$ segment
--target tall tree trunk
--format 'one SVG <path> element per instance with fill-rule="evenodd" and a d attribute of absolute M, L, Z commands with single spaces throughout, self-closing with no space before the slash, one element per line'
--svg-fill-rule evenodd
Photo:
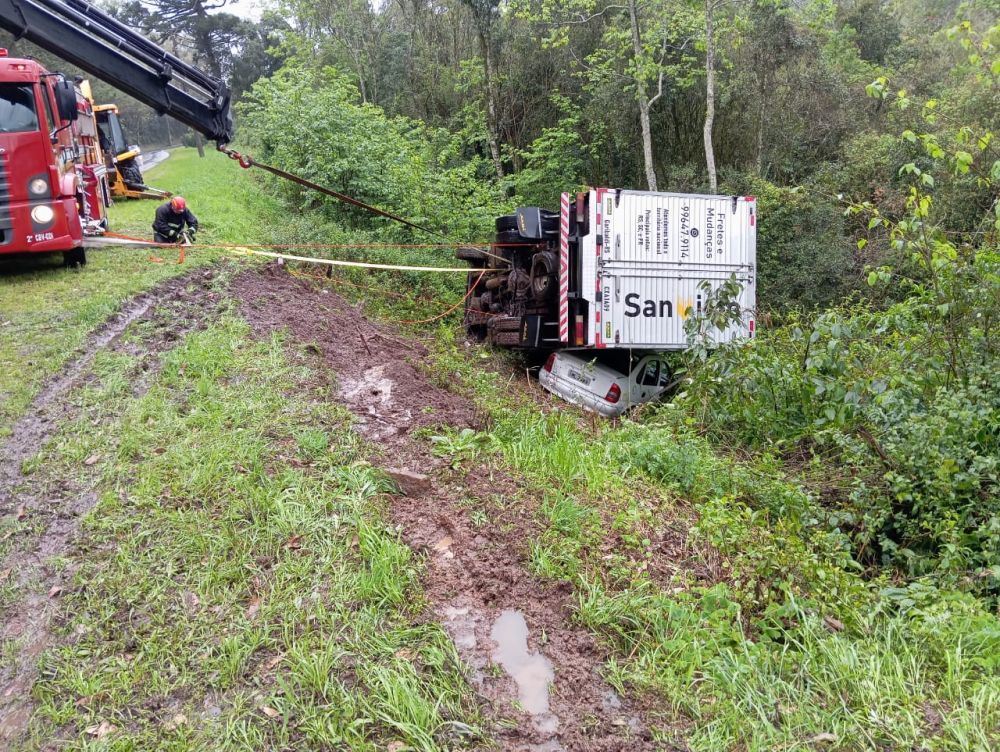
<path fill-rule="evenodd" d="M 766 100 L 767 80 L 766 73 L 761 72 L 761 85 L 759 93 L 759 102 L 757 136 L 756 163 L 756 172 L 758 176 L 763 176 L 764 132 L 765 134 L 766 112 Z"/>
<path fill-rule="evenodd" d="M 705 0 L 706 22 L 706 109 L 704 127 L 704 143 L 706 164 L 709 180 L 709 192 L 714 194 L 718 191 L 716 166 L 712 136 L 714 123 L 715 109 L 715 60 L 714 27 L 714 4 L 716 0 Z"/>
<path fill-rule="evenodd" d="M 635 77 L 636 95 L 639 110 L 644 162 L 647 184 L 650 191 L 657 191 L 657 181 L 654 164 L 650 119 L 650 108 L 649 99 L 645 83 L 638 71 L 638 65 L 642 55 L 642 49 L 636 0 L 629 0 L 629 10 L 632 36 L 634 60 L 636 71 Z"/>
<path fill-rule="evenodd" d="M 204 144 L 204 140 L 201 133 L 195 130 L 195 143 L 199 158 L 205 158 Z"/>
<path fill-rule="evenodd" d="M 487 125 L 489 145 L 497 176 L 502 179 L 504 175 L 504 171 L 501 154 L 497 111 L 494 61 L 493 61 L 491 40 L 486 32 L 480 29 L 479 34 L 480 46 L 484 61 L 484 69 L 487 99 Z"/>

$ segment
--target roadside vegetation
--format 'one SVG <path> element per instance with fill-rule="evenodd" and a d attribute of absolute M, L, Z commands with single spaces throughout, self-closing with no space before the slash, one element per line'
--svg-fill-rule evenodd
<path fill-rule="evenodd" d="M 24 260 L 4 261 L 0 285 L 0 409 L 0 436 L 7 435 L 13 422 L 47 380 L 63 366 L 89 335 L 133 296 L 163 280 L 187 271 L 190 265 L 206 263 L 216 258 L 211 251 L 192 252 L 186 266 L 178 266 L 175 251 L 151 252 L 147 249 L 111 249 L 91 252 L 91 263 L 80 269 L 63 268 L 61 255 Z M 197 160 L 194 149 L 179 149 L 165 162 L 150 172 L 149 181 L 171 186 L 175 192 L 195 196 L 194 210 L 202 216 L 202 239 L 206 242 L 232 240 L 265 242 L 272 239 L 273 218 L 280 217 L 280 205 L 259 193 L 252 182 L 246 180 L 235 165 L 216 153 L 210 154 L 207 162 Z M 111 212 L 112 229 L 120 234 L 149 239 L 156 201 L 119 202 Z M 150 262 L 150 255 L 162 256 L 162 263 Z"/>
<path fill-rule="evenodd" d="M 861 109 L 874 102 L 880 117 L 843 141 L 844 157 L 816 168 L 797 185 L 777 185 L 750 171 L 723 173 L 722 188 L 760 197 L 760 303 L 770 311 L 755 343 L 707 353 L 704 343 L 676 362 L 685 379 L 671 403 L 645 412 L 609 431 L 560 408 L 549 414 L 508 395 L 510 383 L 454 342 L 451 325 L 437 330 L 440 347 L 432 368 L 444 384 L 462 383 L 492 418 L 488 431 L 437 434 L 436 446 L 463 466 L 492 461 L 535 480 L 548 532 L 529 546 L 538 575 L 573 584 L 578 599 L 577 620 L 601 636 L 612 653 L 607 676 L 617 686 L 640 693 L 660 709 L 660 739 L 698 749 L 843 748 L 991 749 L 1000 734 L 1000 628 L 996 616 L 998 569 L 998 469 L 995 310 L 998 301 L 996 159 L 993 138 L 997 27 L 958 23 L 932 40 L 949 62 L 949 77 L 907 93 L 890 76 L 910 77 L 914 67 L 858 63 L 853 97 Z M 256 88 L 244 104 L 250 142 L 278 161 L 306 134 L 267 125 L 280 111 L 274 87 L 290 92 L 319 71 L 294 69 Z M 342 123 L 365 119 L 371 128 L 387 128 L 382 111 L 348 101 L 309 120 L 350 154 L 351 175 L 379 172 L 380 159 Z M 547 129 L 535 146 L 573 155 L 571 135 Z M 325 217 L 379 233 L 378 223 L 326 206 Z M 378 199 L 409 207 L 412 189 L 379 185 Z M 526 192 L 534 197 L 539 177 L 529 164 L 510 183 Z M 311 164 L 312 176 L 338 181 L 336 166 Z M 696 173 L 670 187 L 701 189 Z M 360 296 L 391 319 L 394 306 Z M 580 127 L 571 117 L 561 127 Z"/>
<path fill-rule="evenodd" d="M 65 594 L 67 644 L 45 655 L 34 694 L 41 703 L 35 721 L 38 747 L 46 747 L 54 728 L 75 728 L 82 738 L 113 738 L 115 748 L 155 749 L 262 748 L 436 749 L 439 741 L 475 737 L 476 712 L 451 643 L 439 627 L 414 621 L 421 611 L 418 562 L 384 521 L 380 498 L 392 486 L 366 460 L 366 448 L 351 427 L 352 416 L 330 404 L 330 383 L 300 391 L 291 385 L 315 379 L 279 339 L 254 343 L 246 324 L 224 309 L 217 323 L 187 338 L 165 356 L 157 383 L 138 400 L 119 377 L 125 363 L 102 363 L 108 377 L 79 394 L 80 418 L 65 427 L 38 459 L 40 471 L 71 478 L 91 455 L 107 457 L 99 483 L 100 497 L 83 526 L 90 554 Z"/>

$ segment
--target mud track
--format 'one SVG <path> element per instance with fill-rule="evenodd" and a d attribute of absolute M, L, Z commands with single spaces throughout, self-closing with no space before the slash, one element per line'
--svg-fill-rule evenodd
<path fill-rule="evenodd" d="M 402 492 L 394 497 L 391 512 L 409 546 L 427 555 L 427 571 L 423 585 L 433 610 L 426 618 L 441 622 L 450 633 L 494 722 L 491 732 L 503 750 L 644 750 L 653 748 L 647 728 L 637 712 L 613 692 L 600 676 L 604 656 L 588 633 L 571 623 L 572 596 L 568 585 L 542 583 L 528 571 L 529 544 L 540 534 L 536 520 L 537 495 L 520 480 L 494 469 L 480 468 L 465 475 L 433 456 L 428 440 L 413 437 L 413 430 L 424 426 L 481 427 L 475 408 L 467 399 L 435 385 L 419 365 L 428 352 L 417 342 L 368 321 L 359 310 L 335 294 L 287 274 L 276 265 L 238 276 L 231 287 L 243 314 L 261 337 L 286 329 L 299 347 L 312 353 L 358 421 L 358 429 L 378 447 L 383 467 L 397 478 Z M 489 524 L 478 528 L 469 520 L 469 498 L 491 507 Z"/>
<path fill-rule="evenodd" d="M 29 692 L 37 674 L 37 658 L 53 641 L 51 629 L 61 606 L 57 595 L 76 570 L 72 566 L 58 571 L 52 561 L 71 553 L 80 519 L 97 501 L 92 486 L 94 470 L 81 468 L 82 478 L 52 477 L 43 466 L 27 476 L 22 471 L 25 462 L 34 458 L 63 424 L 76 418 L 82 410 L 76 400 L 78 389 L 94 379 L 91 365 L 100 351 L 124 352 L 135 357 L 130 379 L 133 395 L 143 394 L 159 370 L 161 354 L 175 346 L 186 333 L 206 326 L 214 315 L 222 297 L 211 289 L 219 270 L 201 268 L 171 279 L 127 302 L 120 311 L 92 334 L 64 368 L 43 387 L 0 450 L 0 519 L 28 522 L 34 533 L 19 534 L 15 550 L 0 562 L 0 583 L 11 577 L 19 592 L 16 600 L 0 612 L 0 645 L 15 645 L 13 661 L 0 665 L 0 748 L 25 732 L 33 707 Z M 144 321 L 149 323 L 138 342 L 126 342 L 123 335 Z"/>

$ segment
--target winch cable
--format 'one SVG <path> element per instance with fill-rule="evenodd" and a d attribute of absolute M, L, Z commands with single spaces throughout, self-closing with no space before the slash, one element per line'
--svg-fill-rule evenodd
<path fill-rule="evenodd" d="M 258 161 L 251 156 L 226 147 L 220 144 L 217 149 L 239 163 L 242 168 L 247 169 L 255 166 L 284 179 L 329 196 L 339 201 L 389 219 L 424 233 L 452 242 L 450 238 L 440 232 L 436 231 L 332 189 L 326 187 L 282 169 Z M 510 262 L 503 257 L 479 248 L 482 253 L 508 263 Z"/>

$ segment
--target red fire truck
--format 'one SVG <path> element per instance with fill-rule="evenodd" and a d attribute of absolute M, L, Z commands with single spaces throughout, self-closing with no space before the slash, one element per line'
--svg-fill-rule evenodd
<path fill-rule="evenodd" d="M 79 88 L 60 74 L 51 73 L 34 60 L 8 57 L 6 49 L 0 49 L 0 249 L 0 253 L 39 253 L 64 252 L 68 264 L 86 263 L 83 248 L 84 234 L 100 233 L 108 225 L 105 210 L 110 200 L 103 156 L 101 152 L 92 107 Z"/>
<path fill-rule="evenodd" d="M 62 252 L 70 265 L 85 263 L 85 237 L 103 232 L 107 225 L 105 210 L 110 201 L 107 174 L 92 104 L 82 88 L 59 73 L 50 72 L 33 59 L 7 57 L 7 50 L 0 50 L 0 254 Z M 193 128 L 222 145 L 231 141 L 230 93 L 226 86 L 156 45 L 84 0 L 0 0 L 0 28 L 42 47 L 148 105 Z"/>

